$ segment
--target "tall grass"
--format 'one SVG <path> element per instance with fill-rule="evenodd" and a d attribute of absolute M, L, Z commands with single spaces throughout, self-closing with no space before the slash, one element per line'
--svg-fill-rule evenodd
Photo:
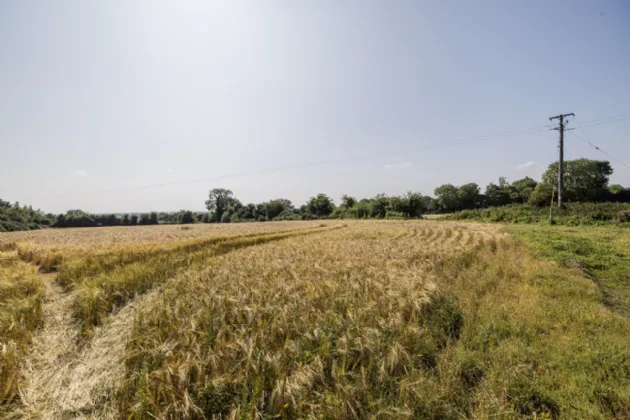
<path fill-rule="evenodd" d="M 173 276 L 180 270 L 193 264 L 202 263 L 209 258 L 240 248 L 311 233 L 324 229 L 324 225 L 315 228 L 297 229 L 262 234 L 258 233 L 227 237 L 213 238 L 182 243 L 175 243 L 165 247 L 153 247 L 136 250 L 123 249 L 80 261 L 63 267 L 59 278 L 67 284 L 71 281 L 76 281 L 77 294 L 74 307 L 74 316 L 82 322 L 84 332 L 89 333 L 92 328 L 101 324 L 108 313 L 124 305 L 137 294 L 143 293 Z M 83 276 L 98 273 L 90 277 Z"/>
<path fill-rule="evenodd" d="M 30 343 L 34 331 L 41 321 L 42 315 L 41 301 L 44 295 L 44 288 L 35 268 L 28 264 L 21 262 L 14 253 L 0 252 L 0 415 L 3 407 L 12 402 L 18 397 L 21 357 Z"/>
<path fill-rule="evenodd" d="M 150 310 L 138 314 L 127 358 L 127 378 L 119 394 L 120 414 L 134 418 L 241 418 L 458 418 L 519 417 L 606 418 L 627 416 L 630 403 L 630 341 L 627 318 L 617 316 L 600 303 L 597 287 L 577 270 L 569 270 L 540 259 L 517 241 L 491 233 L 471 247 L 460 247 L 470 241 L 466 227 L 421 223 L 413 224 L 350 224 L 350 228 L 321 235 L 294 238 L 238 251 L 214 259 L 206 270 L 189 270 L 167 285 L 162 299 Z"/>
<path fill-rule="evenodd" d="M 89 254 L 79 259 L 70 259 L 59 265 L 57 280 L 66 287 L 85 278 L 99 274 L 103 274 L 117 268 L 138 262 L 144 262 L 151 260 L 157 263 L 161 260 L 171 258 L 179 259 L 184 255 L 190 254 L 214 245 L 252 238 L 267 236 L 270 232 L 256 232 L 243 234 L 225 235 L 181 241 L 162 243 L 132 244 L 110 247 L 102 251 Z M 289 233 L 305 232 L 315 229 L 320 229 L 321 225 L 307 228 L 272 231 L 275 234 L 283 235 Z"/>

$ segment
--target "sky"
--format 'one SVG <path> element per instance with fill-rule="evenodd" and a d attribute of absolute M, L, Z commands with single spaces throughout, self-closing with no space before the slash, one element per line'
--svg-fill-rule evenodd
<path fill-rule="evenodd" d="M 56 213 L 78 208 L 95 213 L 157 211 L 202 210 L 210 188 L 230 188 L 243 203 L 286 197 L 298 205 L 320 192 L 338 200 L 342 193 L 364 198 L 383 192 L 392 196 L 412 190 L 431 195 L 438 185 L 476 182 L 482 187 L 504 175 L 510 182 L 528 175 L 538 180 L 548 164 L 557 159 L 558 132 L 549 130 L 549 117 L 573 111 L 568 127 L 585 127 L 565 134 L 565 158 L 609 159 L 576 136 L 588 140 L 616 158 L 611 182 L 630 186 L 630 140 L 630 119 L 604 119 L 630 113 L 630 3 L 624 0 L 432 1 L 329 0 L 203 1 L 112 0 L 103 2 L 10 0 L 0 2 L 0 198 Z"/>

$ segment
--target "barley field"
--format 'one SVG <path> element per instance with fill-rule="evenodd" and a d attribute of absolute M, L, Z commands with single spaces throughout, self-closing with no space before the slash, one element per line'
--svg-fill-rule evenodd
<path fill-rule="evenodd" d="M 7 418 L 235 419 L 240 418 L 384 419 L 413 418 L 626 418 L 630 416 L 630 324 L 627 314 L 605 303 L 600 286 L 579 267 L 560 264 L 521 238 L 521 234 L 493 225 L 434 220 L 430 221 L 329 221 L 70 229 L 0 234 L 0 390 L 0 414 Z"/>

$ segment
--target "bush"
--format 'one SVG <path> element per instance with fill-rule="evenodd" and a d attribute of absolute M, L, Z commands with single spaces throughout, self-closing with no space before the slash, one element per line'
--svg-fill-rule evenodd
<path fill-rule="evenodd" d="M 601 225 L 615 223 L 630 223 L 630 204 L 626 203 L 610 202 L 606 203 L 568 203 L 561 209 L 552 207 L 554 224 L 574 226 L 589 225 Z M 549 223 L 549 206 L 541 207 L 530 204 L 513 204 L 505 206 L 471 210 L 466 210 L 445 216 L 448 220 L 473 220 L 491 222 L 520 223 Z"/>
<path fill-rule="evenodd" d="M 231 221 L 231 217 L 229 213 L 225 212 L 222 216 L 221 219 L 221 223 L 230 223 Z"/>
<path fill-rule="evenodd" d="M 402 212 L 392 211 L 387 211 L 385 217 L 386 219 L 403 220 L 406 218 Z"/>
<path fill-rule="evenodd" d="M 300 220 L 301 218 L 302 217 L 298 214 L 289 210 L 284 210 L 274 218 L 272 219 L 275 221 Z"/>

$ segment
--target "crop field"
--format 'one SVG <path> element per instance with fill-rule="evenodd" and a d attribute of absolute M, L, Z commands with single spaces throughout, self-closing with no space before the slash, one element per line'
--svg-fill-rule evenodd
<path fill-rule="evenodd" d="M 630 337 L 628 272 L 630 235 L 621 228 L 584 228 L 566 232 L 550 226 L 507 228 L 496 225 L 432 220 L 424 221 L 327 221 L 62 229 L 0 234 L 0 416 L 10 418 L 236 419 L 241 418 L 383 419 L 416 418 L 630 418 Z"/>

